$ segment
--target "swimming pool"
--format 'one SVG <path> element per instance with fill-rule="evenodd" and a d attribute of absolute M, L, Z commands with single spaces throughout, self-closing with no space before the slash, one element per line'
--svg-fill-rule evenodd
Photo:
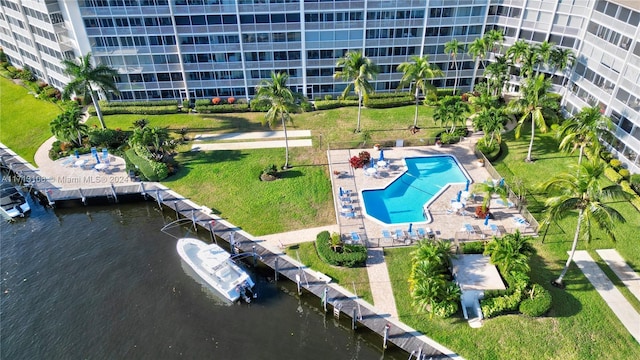
<path fill-rule="evenodd" d="M 411 223 L 430 222 L 431 218 L 428 211 L 423 210 L 451 184 L 464 184 L 472 180 L 454 156 L 446 155 L 423 157 L 413 157 L 404 159 L 407 169 L 404 173 L 384 188 L 362 190 L 361 195 L 363 202 L 363 212 L 367 217 L 384 225 L 393 225 Z"/>

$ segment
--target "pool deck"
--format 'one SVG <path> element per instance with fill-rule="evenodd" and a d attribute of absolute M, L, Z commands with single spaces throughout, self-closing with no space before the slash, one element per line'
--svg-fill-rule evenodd
<path fill-rule="evenodd" d="M 467 138 L 460 143 L 441 147 L 431 146 L 384 148 L 384 157 L 389 164 L 388 169 L 380 169 L 375 176 L 366 174 L 364 169 L 352 169 L 348 161 L 352 156 L 356 156 L 364 149 L 345 149 L 328 151 L 334 196 L 337 222 L 342 234 L 350 234 L 354 231 L 366 236 L 370 246 L 378 244 L 383 248 L 391 243 L 382 239 L 382 230 L 386 229 L 393 233 L 394 229 L 408 230 L 407 225 L 385 225 L 364 215 L 362 210 L 360 190 L 385 187 L 404 172 L 403 159 L 407 157 L 414 157 L 440 155 L 454 155 L 472 179 L 471 189 L 474 183 L 483 182 L 491 178 L 486 168 L 475 166 L 476 157 L 472 149 L 477 139 Z M 435 233 L 437 238 L 460 242 L 482 238 L 490 238 L 493 234 L 484 224 L 484 219 L 477 219 L 470 215 L 465 216 L 447 212 L 451 207 L 451 200 L 456 198 L 457 192 L 464 189 L 465 185 L 453 184 L 441 193 L 428 208 L 432 219 L 431 223 L 413 223 L 413 228 L 429 228 Z M 517 208 L 509 208 L 492 200 L 490 208 L 494 218 L 490 220 L 490 224 L 496 224 L 502 231 L 513 232 L 517 229 L 528 235 L 535 235 L 531 227 L 519 226 L 513 219 L 519 215 Z M 339 187 L 353 192 L 352 203 L 355 213 L 355 218 L 346 218 L 340 215 L 341 204 L 339 194 Z M 466 211 L 473 215 L 475 206 L 481 203 L 481 197 L 477 196 L 474 203 L 471 198 L 467 203 Z M 373 149 L 367 149 L 375 160 L 379 157 L 379 152 Z M 474 230 L 471 234 L 464 229 L 464 224 L 470 224 Z M 336 175 L 336 170 L 341 175 Z"/>

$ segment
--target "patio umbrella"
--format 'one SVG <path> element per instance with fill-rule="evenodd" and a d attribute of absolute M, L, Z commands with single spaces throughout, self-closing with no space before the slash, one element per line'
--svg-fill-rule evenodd
<path fill-rule="evenodd" d="M 74 150 L 74 153 L 77 159 L 78 158 L 79 160 L 79 154 L 78 150 Z"/>
<path fill-rule="evenodd" d="M 374 165 L 374 159 L 372 158 L 370 158 L 370 167 L 372 167 L 373 169 Z"/>
<path fill-rule="evenodd" d="M 468 191 L 469 189 L 470 181 L 468 180 L 467 179 L 466 184 L 464 191 Z"/>
<path fill-rule="evenodd" d="M 456 200 L 458 201 L 456 202 L 460 202 L 461 198 L 461 195 L 462 191 L 458 191 Z"/>
<path fill-rule="evenodd" d="M 339 187 L 339 193 L 340 197 L 343 197 L 344 193 L 344 191 L 342 187 Z"/>
<path fill-rule="evenodd" d="M 488 226 L 490 215 L 488 212 L 486 216 L 485 215 L 484 226 Z"/>
<path fill-rule="evenodd" d="M 96 163 L 99 164 L 100 162 L 99 157 L 97 153 L 95 153 L 94 156 L 96 160 Z"/>
<path fill-rule="evenodd" d="M 501 178 L 499 182 L 499 186 L 504 186 L 504 178 Z"/>
<path fill-rule="evenodd" d="M 412 228 L 413 224 L 411 223 L 410 222 L 408 232 L 411 233 L 412 232 Z"/>
<path fill-rule="evenodd" d="M 384 159 L 384 151 L 381 149 L 379 152 L 379 161 L 383 161 Z"/>

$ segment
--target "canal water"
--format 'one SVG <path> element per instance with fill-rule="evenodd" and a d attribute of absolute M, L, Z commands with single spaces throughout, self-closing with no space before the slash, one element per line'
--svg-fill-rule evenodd
<path fill-rule="evenodd" d="M 225 305 L 186 272 L 175 248 L 176 240 L 160 231 L 161 227 L 175 219 L 169 210 L 161 211 L 153 202 L 55 209 L 45 208 L 31 200 L 33 210 L 29 217 L 9 223 L 2 219 L 0 226 L 0 359 L 206 359 L 407 359 L 407 353 L 383 351 L 380 337 L 363 329 L 351 331 L 349 319 L 338 320 L 320 310 L 320 300 L 310 294 L 298 296 L 292 283 L 285 281 L 273 282 L 273 274 L 265 269 L 250 269 L 257 284 L 258 298 L 250 304 Z"/>

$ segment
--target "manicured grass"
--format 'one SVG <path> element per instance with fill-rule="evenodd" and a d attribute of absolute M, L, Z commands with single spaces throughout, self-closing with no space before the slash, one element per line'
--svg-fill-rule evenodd
<path fill-rule="evenodd" d="M 367 271 L 365 267 L 355 268 L 348 268 L 333 266 L 322 261 L 318 256 L 313 242 L 287 247 L 286 253 L 294 259 L 298 259 L 307 266 L 313 269 L 331 277 L 333 281 L 337 283 L 349 291 L 354 292 L 354 286 L 357 295 L 373 305 L 373 300 L 370 288 Z"/>
<path fill-rule="evenodd" d="M 34 155 L 40 145 L 52 136 L 49 124 L 61 111 L 55 104 L 37 99 L 28 93 L 27 89 L 15 84 L 10 80 L 0 76 L 0 141 L 35 166 Z"/>
<path fill-rule="evenodd" d="M 539 318 L 531 318 L 521 315 L 504 315 L 484 321 L 484 326 L 478 329 L 470 328 L 461 315 L 448 319 L 431 318 L 423 313 L 417 313 L 411 305 L 411 300 L 407 281 L 411 270 L 411 252 L 413 248 L 385 249 L 385 256 L 394 290 L 394 295 L 401 320 L 468 359 L 590 359 L 606 357 L 614 359 L 628 359 L 640 357 L 640 347 L 635 340 L 622 325 L 590 284 L 578 270 L 569 272 L 566 281 L 569 285 L 567 290 L 561 290 L 551 287 L 546 279 L 557 274 L 558 268 L 548 263 L 544 256 L 550 256 L 543 251 L 533 259 L 532 278 L 547 288 L 553 296 L 553 308 L 547 316 Z"/>
<path fill-rule="evenodd" d="M 260 181 L 259 176 L 268 165 L 282 163 L 284 156 L 284 149 L 262 149 L 254 150 L 195 152 L 181 152 L 176 159 L 181 163 L 178 173 L 163 181 L 165 185 L 200 204 L 207 206 L 228 220 L 254 235 L 263 235 L 308 227 L 329 224 L 335 221 L 333 210 L 330 184 L 325 166 L 298 162 L 296 167 L 281 173 L 281 179 L 269 182 Z M 292 157 L 297 158 L 296 153 L 297 149 L 292 149 Z"/>

